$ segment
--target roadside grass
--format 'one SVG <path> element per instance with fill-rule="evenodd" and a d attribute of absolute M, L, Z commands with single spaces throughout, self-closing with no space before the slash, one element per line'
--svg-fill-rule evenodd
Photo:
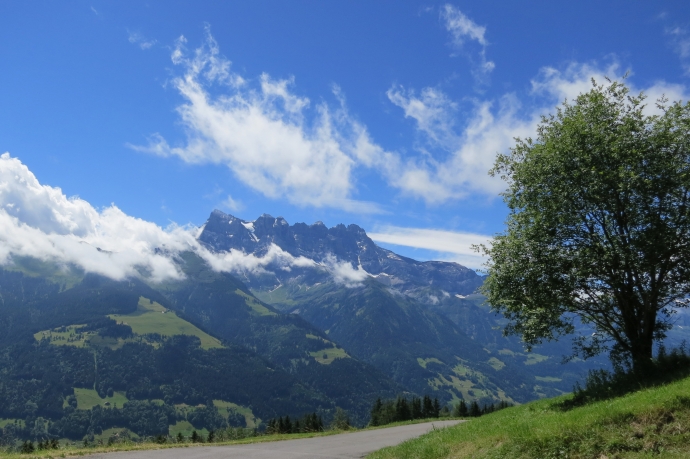
<path fill-rule="evenodd" d="M 690 377 L 667 385 L 642 390 L 619 397 L 601 401 L 564 411 L 563 402 L 573 397 L 568 395 L 509 408 L 451 427 L 433 431 L 428 434 L 393 447 L 383 449 L 370 455 L 369 459 L 400 458 L 431 459 L 447 458 L 506 459 L 558 458 L 581 459 L 589 458 L 604 459 L 643 458 L 690 458 Z"/>
<path fill-rule="evenodd" d="M 292 434 L 286 434 L 264 435 L 223 442 L 205 443 L 193 443 L 188 440 L 182 443 L 173 442 L 157 443 L 154 438 L 139 442 L 128 440 L 107 445 L 106 444 L 86 447 L 81 446 L 80 442 L 66 444 L 62 440 L 58 450 L 37 450 L 30 454 L 15 452 L 0 452 L 0 459 L 20 459 L 68 458 L 120 451 L 137 451 L 206 446 L 217 446 L 241 444 L 249 444 L 326 436 L 344 433 L 340 430 L 330 430 L 323 432 L 319 432 Z M 203 430 L 197 430 L 199 434 Z"/>
<path fill-rule="evenodd" d="M 391 427 L 452 419 L 455 418 L 436 418 L 397 422 L 383 426 L 369 427 L 361 429 L 353 428 L 347 431 L 339 430 L 329 430 L 322 432 L 316 432 L 292 434 L 283 434 L 263 435 L 228 441 L 210 443 L 193 443 L 188 440 L 182 443 L 175 442 L 169 438 L 166 443 L 157 443 L 153 437 L 142 441 L 135 441 L 127 440 L 108 445 L 103 441 L 104 445 L 94 445 L 87 447 L 83 447 L 80 442 L 71 442 L 67 443 L 63 440 L 60 441 L 60 448 L 56 450 L 37 450 L 32 453 L 6 452 L 0 451 L 0 459 L 42 459 L 71 458 L 111 452 L 126 451 L 138 451 L 177 448 L 185 448 L 203 446 L 217 446 L 247 444 L 259 443 L 328 436 L 365 430 L 376 430 Z M 185 432 L 186 424 L 179 424 L 180 431 Z M 108 430 L 114 432 L 124 429 L 114 428 Z M 205 429 L 196 432 L 207 434 Z M 171 428 L 170 437 L 173 437 Z"/>

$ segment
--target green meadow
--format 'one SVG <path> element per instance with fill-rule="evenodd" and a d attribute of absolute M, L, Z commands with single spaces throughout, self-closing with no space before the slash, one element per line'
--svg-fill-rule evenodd
<path fill-rule="evenodd" d="M 109 315 L 109 317 L 115 320 L 119 323 L 123 323 L 129 325 L 134 333 L 139 335 L 154 334 L 156 333 L 168 337 L 176 335 L 189 335 L 198 337 L 201 341 L 201 347 L 204 349 L 221 348 L 223 347 L 219 340 L 209 335 L 190 323 L 180 318 L 172 311 L 165 308 L 161 305 L 146 298 L 140 297 L 136 312 L 124 315 Z"/>
<path fill-rule="evenodd" d="M 690 377 L 670 384 L 643 390 L 616 398 L 593 403 L 566 411 L 561 403 L 573 395 L 538 401 L 502 410 L 453 427 L 433 431 L 426 435 L 394 447 L 384 449 L 370 455 L 369 459 L 407 458 L 414 459 L 466 458 L 479 459 L 523 459 L 546 458 L 593 459 L 655 458 L 690 458 Z"/>
<path fill-rule="evenodd" d="M 122 407 L 124 403 L 128 402 L 128 400 L 123 392 L 115 391 L 111 397 L 101 398 L 98 394 L 96 390 L 92 389 L 78 388 L 74 388 L 74 394 L 77 400 L 77 409 L 84 410 L 90 410 L 92 407 L 97 406 Z"/>

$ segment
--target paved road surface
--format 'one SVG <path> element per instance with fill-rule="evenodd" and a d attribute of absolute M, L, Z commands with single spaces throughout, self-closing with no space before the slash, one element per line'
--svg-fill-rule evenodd
<path fill-rule="evenodd" d="M 450 426 L 462 421 L 438 421 L 434 422 L 355 432 L 329 436 L 242 445 L 220 446 L 205 446 L 144 451 L 120 452 L 87 456 L 91 459 L 225 459 L 245 458 L 252 459 L 271 459 L 284 458 L 289 459 L 360 458 L 383 447 L 392 446 L 409 439 L 417 437 L 435 428 Z"/>

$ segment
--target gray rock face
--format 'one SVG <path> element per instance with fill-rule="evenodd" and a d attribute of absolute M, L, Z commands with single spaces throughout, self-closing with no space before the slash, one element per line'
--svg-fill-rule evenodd
<path fill-rule="evenodd" d="M 242 220 L 214 209 L 205 225 L 198 239 L 212 250 L 221 252 L 233 249 L 261 256 L 274 244 L 295 257 L 301 256 L 320 262 L 332 255 L 339 260 L 348 262 L 355 268 L 360 267 L 383 283 L 408 294 L 412 294 L 421 289 L 431 287 L 453 294 L 465 295 L 474 292 L 482 283 L 483 279 L 472 270 L 456 263 L 433 261 L 422 262 L 398 255 L 375 244 L 361 227 L 353 224 L 346 226 L 341 224 L 328 229 L 321 221 L 310 225 L 301 222 L 290 226 L 285 219 L 264 214 L 252 222 Z M 288 273 L 276 273 L 280 277 L 291 275 Z"/>

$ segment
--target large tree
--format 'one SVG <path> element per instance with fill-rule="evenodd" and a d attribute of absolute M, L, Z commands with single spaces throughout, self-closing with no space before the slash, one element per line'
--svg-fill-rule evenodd
<path fill-rule="evenodd" d="M 502 176 L 509 183 L 503 198 L 510 210 L 506 230 L 483 249 L 489 257 L 487 278 L 483 288 L 491 305 L 512 321 L 505 331 L 521 335 L 529 346 L 575 332 L 575 354 L 587 358 L 609 349 L 613 358 L 629 364 L 637 371 L 651 360 L 654 342 L 663 338 L 672 325 L 674 309 L 687 306 L 685 301 L 690 289 L 690 105 L 662 100 L 646 107 L 644 94 L 632 95 L 622 81 L 599 85 L 594 82 L 591 90 L 560 106 L 555 114 L 542 118 L 535 138 L 519 139 L 509 153 L 499 155 L 490 174 Z"/>

